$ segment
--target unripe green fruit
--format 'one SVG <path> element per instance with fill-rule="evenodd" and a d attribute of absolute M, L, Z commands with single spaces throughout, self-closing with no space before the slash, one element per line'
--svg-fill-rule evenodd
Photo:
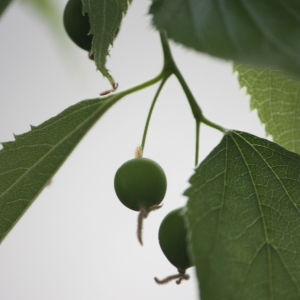
<path fill-rule="evenodd" d="M 120 201 L 127 207 L 136 211 L 140 211 L 143 209 L 148 209 L 159 204 L 163 199 L 166 192 L 167 182 L 165 174 L 162 168 L 153 160 L 145 158 L 135 158 L 126 162 L 117 170 L 114 181 L 114 185 L 116 193 Z"/>
<path fill-rule="evenodd" d="M 83 15 L 82 9 L 82 5 L 81 0 L 69 0 L 65 8 L 63 17 L 63 21 L 66 32 L 74 43 L 83 49 L 89 51 L 91 50 L 92 42 L 92 35 L 89 35 L 90 27 L 89 19 L 87 15 Z"/>
<path fill-rule="evenodd" d="M 184 220 L 182 207 L 169 213 L 163 220 L 160 226 L 159 231 L 159 243 L 162 250 L 165 255 L 170 262 L 180 271 L 184 271 L 188 268 L 192 266 L 188 253 L 187 246 L 187 232 Z"/>

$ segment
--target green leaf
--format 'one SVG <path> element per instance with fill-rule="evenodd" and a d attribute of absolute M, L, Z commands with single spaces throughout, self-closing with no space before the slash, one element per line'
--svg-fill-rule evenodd
<path fill-rule="evenodd" d="M 1 17 L 5 10 L 12 1 L 13 0 L 1 0 L 0 3 L 0 17 Z"/>
<path fill-rule="evenodd" d="M 103 113 L 122 97 L 120 93 L 116 95 L 101 99 L 96 99 L 83 101 L 67 109 L 55 117 L 45 122 L 37 127 L 32 127 L 32 131 L 15 137 L 16 141 L 3 144 L 3 148 L 0 152 L 0 241 L 2 241 L 9 231 L 23 214 L 44 187 L 59 168 L 82 138 Z"/>
<path fill-rule="evenodd" d="M 201 289 L 201 300 L 255 300 L 295 300 L 300 299 L 300 240 L 299 236 L 300 220 L 300 156 L 281 147 L 267 140 L 259 138 L 243 132 L 231 131 L 226 134 L 221 142 L 201 164 L 197 169 L 195 175 L 190 179 L 191 186 L 186 193 L 189 197 L 187 213 L 187 219 L 190 233 L 191 253 L 196 267 Z"/>
<path fill-rule="evenodd" d="M 278 71 L 270 70 L 271 69 L 252 68 L 242 65 L 236 65 L 234 70 L 238 71 L 240 86 L 246 88 L 248 93 L 251 97 L 251 109 L 257 109 L 260 120 L 264 123 L 267 134 L 272 135 L 273 140 L 289 150 L 300 154 L 300 81 L 287 77 Z"/>
<path fill-rule="evenodd" d="M 152 0 L 153 4 L 150 11 L 153 15 L 153 23 L 160 30 L 166 31 L 169 37 L 175 41 L 199 51 L 223 58 L 246 64 L 269 66 L 300 76 L 300 0 L 238 0 L 222 1 L 200 0 Z"/>
<path fill-rule="evenodd" d="M 115 81 L 106 67 L 106 59 L 109 54 L 109 50 L 119 30 L 121 23 L 122 19 L 128 8 L 129 4 L 132 0 L 82 0 L 83 4 L 83 8 L 84 12 L 88 14 L 90 22 L 91 28 L 91 33 L 93 36 L 92 48 L 92 52 L 96 65 L 99 70 L 110 82 L 114 87 Z"/>

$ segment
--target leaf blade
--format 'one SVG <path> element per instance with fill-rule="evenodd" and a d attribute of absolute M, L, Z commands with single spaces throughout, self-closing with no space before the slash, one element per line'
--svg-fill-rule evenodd
<path fill-rule="evenodd" d="M 16 141 L 3 144 L 3 148 L 0 152 L 0 242 L 1 242 L 34 200 L 82 138 L 91 127 L 102 115 L 108 109 L 121 97 L 120 94 L 101 99 L 85 100 L 67 109 L 55 117 L 36 127 L 32 127 L 31 131 L 16 137 Z"/>
<path fill-rule="evenodd" d="M 236 65 L 234 70 L 238 72 L 238 79 L 241 87 L 245 87 L 251 98 L 250 103 L 251 109 L 256 109 L 260 119 L 265 125 L 266 134 L 272 135 L 273 140 L 289 150 L 300 154 L 300 81 L 286 76 L 278 71 L 265 68 L 255 68 L 242 65 Z"/>
<path fill-rule="evenodd" d="M 227 134 L 220 143 L 200 166 L 191 180 L 191 186 L 187 193 L 189 197 L 187 218 L 191 235 L 191 248 L 201 286 L 201 299 L 222 299 L 226 300 L 247 299 L 298 299 L 300 295 L 300 256 L 297 251 L 299 244 L 296 229 L 300 224 L 299 216 L 300 194 L 300 156 L 266 140 L 244 133 L 234 131 Z"/>
<path fill-rule="evenodd" d="M 123 17 L 127 11 L 129 4 L 132 0 L 117 0 L 113 1 L 107 0 L 82 0 L 83 6 L 83 11 L 89 15 L 89 17 L 91 28 L 91 33 L 93 36 L 92 47 L 92 51 L 96 65 L 98 69 L 110 82 L 114 87 L 115 81 L 106 66 L 106 61 L 109 54 L 109 49 L 111 45 L 112 45 L 117 34 Z"/>
<path fill-rule="evenodd" d="M 300 76 L 300 3 L 294 0 L 284 1 L 278 0 L 270 2 L 257 0 L 248 2 L 244 0 L 234 1 L 184 0 L 154 0 L 150 12 L 153 16 L 153 24 L 160 30 L 166 31 L 171 39 L 195 50 L 240 63 L 273 67 L 295 75 Z"/>

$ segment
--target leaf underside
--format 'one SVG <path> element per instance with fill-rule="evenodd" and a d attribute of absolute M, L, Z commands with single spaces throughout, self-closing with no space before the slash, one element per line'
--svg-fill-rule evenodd
<path fill-rule="evenodd" d="M 191 245 L 191 255 L 194 261 L 200 283 L 202 300 L 252 300 L 256 299 L 265 300 L 296 300 L 300 298 L 300 156 L 283 148 L 272 142 L 241 132 L 233 131 L 226 134 L 221 142 L 201 164 L 190 181 L 191 186 L 185 194 L 189 196 L 187 215 Z"/>
<path fill-rule="evenodd" d="M 267 134 L 272 135 L 274 141 L 289 150 L 300 154 L 300 80 L 296 80 L 286 76 L 280 72 L 264 68 L 253 68 L 243 65 L 236 65 L 234 69 L 238 72 L 238 76 L 241 87 L 245 87 L 251 98 L 251 109 L 256 109 L 260 120 L 264 123 Z"/>
<path fill-rule="evenodd" d="M 67 109 L 55 117 L 36 127 L 32 127 L 32 131 L 15 137 L 15 141 L 4 143 L 3 148 L 0 152 L 0 243 L 7 234 L 23 214 L 40 192 L 47 184 L 52 177 L 82 138 L 92 126 L 110 106 L 121 97 L 116 95 L 103 99 L 85 100 Z"/>
<path fill-rule="evenodd" d="M 112 45 L 117 34 L 119 30 L 121 23 L 123 17 L 127 11 L 129 5 L 132 0 L 82 0 L 83 6 L 83 11 L 88 14 L 90 22 L 91 30 L 91 34 L 93 35 L 92 48 L 92 52 L 96 65 L 98 69 L 110 82 L 113 86 L 116 83 L 107 68 L 106 65 L 107 56 L 109 55 L 109 50 Z"/>
<path fill-rule="evenodd" d="M 270 66 L 300 77 L 300 0 L 233 0 L 223 1 L 201 0 L 152 0 L 152 5 L 150 12 L 153 16 L 153 23 L 160 30 L 164 30 L 171 39 L 193 49 L 226 59 L 232 60 L 239 63 Z"/>

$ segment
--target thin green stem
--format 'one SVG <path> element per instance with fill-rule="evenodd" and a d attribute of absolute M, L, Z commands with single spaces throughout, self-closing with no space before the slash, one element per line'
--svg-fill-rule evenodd
<path fill-rule="evenodd" d="M 116 93 L 117 94 L 107 96 L 102 98 L 103 102 L 103 109 L 106 110 L 108 109 L 118 102 L 126 96 L 151 86 L 158 82 L 162 80 L 167 76 L 163 69 L 163 71 L 160 74 L 156 76 L 151 79 L 131 88 L 128 89 L 122 92 Z"/>
<path fill-rule="evenodd" d="M 178 80 L 186 96 L 188 101 L 194 117 L 196 121 L 201 121 L 201 120 L 203 116 L 202 111 L 195 99 L 195 98 L 190 89 L 184 78 L 179 69 L 178 69 L 176 65 L 174 69 L 174 74 Z"/>
<path fill-rule="evenodd" d="M 222 132 L 226 132 L 227 130 L 221 126 L 205 118 L 200 107 L 197 102 L 186 81 L 181 72 L 177 66 L 173 58 L 166 35 L 162 32 L 160 35 L 164 56 L 165 61 L 164 68 L 165 72 L 169 72 L 175 75 L 179 82 L 185 94 L 195 120 L 200 123 L 202 122 L 205 124 Z"/>
<path fill-rule="evenodd" d="M 145 82 L 133 87 L 126 90 L 118 93 L 114 95 L 117 96 L 123 97 L 128 95 L 146 88 L 149 87 L 162 80 L 167 76 L 163 70 L 160 74 L 149 80 Z"/>
<path fill-rule="evenodd" d="M 169 77 L 169 75 L 165 77 L 164 77 L 161 82 L 156 92 L 153 100 L 150 107 L 145 125 L 142 139 L 141 146 L 142 151 L 144 151 L 146 139 L 150 122 L 153 111 L 158 98 L 163 87 Z"/>
<path fill-rule="evenodd" d="M 160 36 L 161 44 L 163 50 L 164 60 L 164 65 L 163 69 L 165 70 L 169 70 L 171 74 L 172 72 L 173 74 L 173 69 L 175 62 L 172 55 L 169 45 L 167 37 L 165 33 L 164 32 L 160 32 Z"/>
<path fill-rule="evenodd" d="M 218 130 L 224 133 L 228 131 L 223 127 L 207 119 L 203 114 L 190 89 L 179 69 L 175 66 L 176 68 L 174 72 L 174 73 L 182 87 L 185 93 L 188 100 L 194 117 L 197 122 L 201 123 L 201 122 L 207 125 L 208 126 Z"/>
<path fill-rule="evenodd" d="M 179 69 L 175 66 L 176 68 L 174 72 L 174 74 L 177 78 L 183 89 L 189 102 L 193 115 L 196 121 L 201 122 L 207 125 L 208 126 L 218 130 L 222 132 L 222 133 L 226 133 L 227 131 L 225 128 L 207 119 L 203 114 L 201 109 L 195 99 L 189 87 L 181 73 Z"/>
<path fill-rule="evenodd" d="M 229 131 L 225 128 L 207 119 L 203 116 L 202 117 L 201 122 L 208 126 L 217 130 L 223 133 L 225 133 Z"/>
<path fill-rule="evenodd" d="M 194 117 L 196 120 L 200 121 L 202 116 L 202 112 L 190 89 L 181 73 L 176 64 L 173 58 L 168 41 L 167 36 L 163 33 L 160 34 L 160 35 L 164 56 L 164 70 L 171 73 L 175 75 L 183 89 L 188 101 Z"/>
<path fill-rule="evenodd" d="M 104 102 L 103 104 L 106 109 L 107 109 L 112 106 L 118 102 L 124 97 L 128 95 L 141 90 L 149 87 L 164 79 L 167 76 L 163 70 L 160 74 L 149 80 L 138 85 L 121 92 L 117 93 L 116 94 L 107 96 L 102 98 Z"/>
<path fill-rule="evenodd" d="M 200 124 L 203 123 L 210 127 L 214 128 L 224 133 L 228 131 L 221 126 L 205 118 L 196 100 L 182 74 L 178 68 L 174 60 L 169 46 L 167 36 L 163 33 L 160 34 L 161 40 L 164 56 L 164 65 L 163 69 L 160 74 L 149 80 L 138 85 L 121 92 L 106 97 L 107 101 L 106 105 L 109 107 L 117 102 L 124 97 L 128 95 L 141 90 L 149 87 L 161 81 L 157 91 L 152 102 L 147 118 L 142 139 L 141 148 L 143 150 L 145 146 L 146 139 L 149 126 L 154 107 L 162 89 L 167 80 L 171 75 L 175 75 L 179 82 L 185 94 L 193 115 L 196 122 L 196 134 L 195 157 L 195 165 L 197 165 L 199 160 L 199 146 Z"/>
<path fill-rule="evenodd" d="M 198 164 L 199 160 L 199 152 L 200 138 L 199 140 L 200 134 L 200 126 L 201 122 L 197 121 L 194 123 L 196 123 L 196 127 L 195 134 L 196 132 L 195 143 L 195 168 Z"/>

